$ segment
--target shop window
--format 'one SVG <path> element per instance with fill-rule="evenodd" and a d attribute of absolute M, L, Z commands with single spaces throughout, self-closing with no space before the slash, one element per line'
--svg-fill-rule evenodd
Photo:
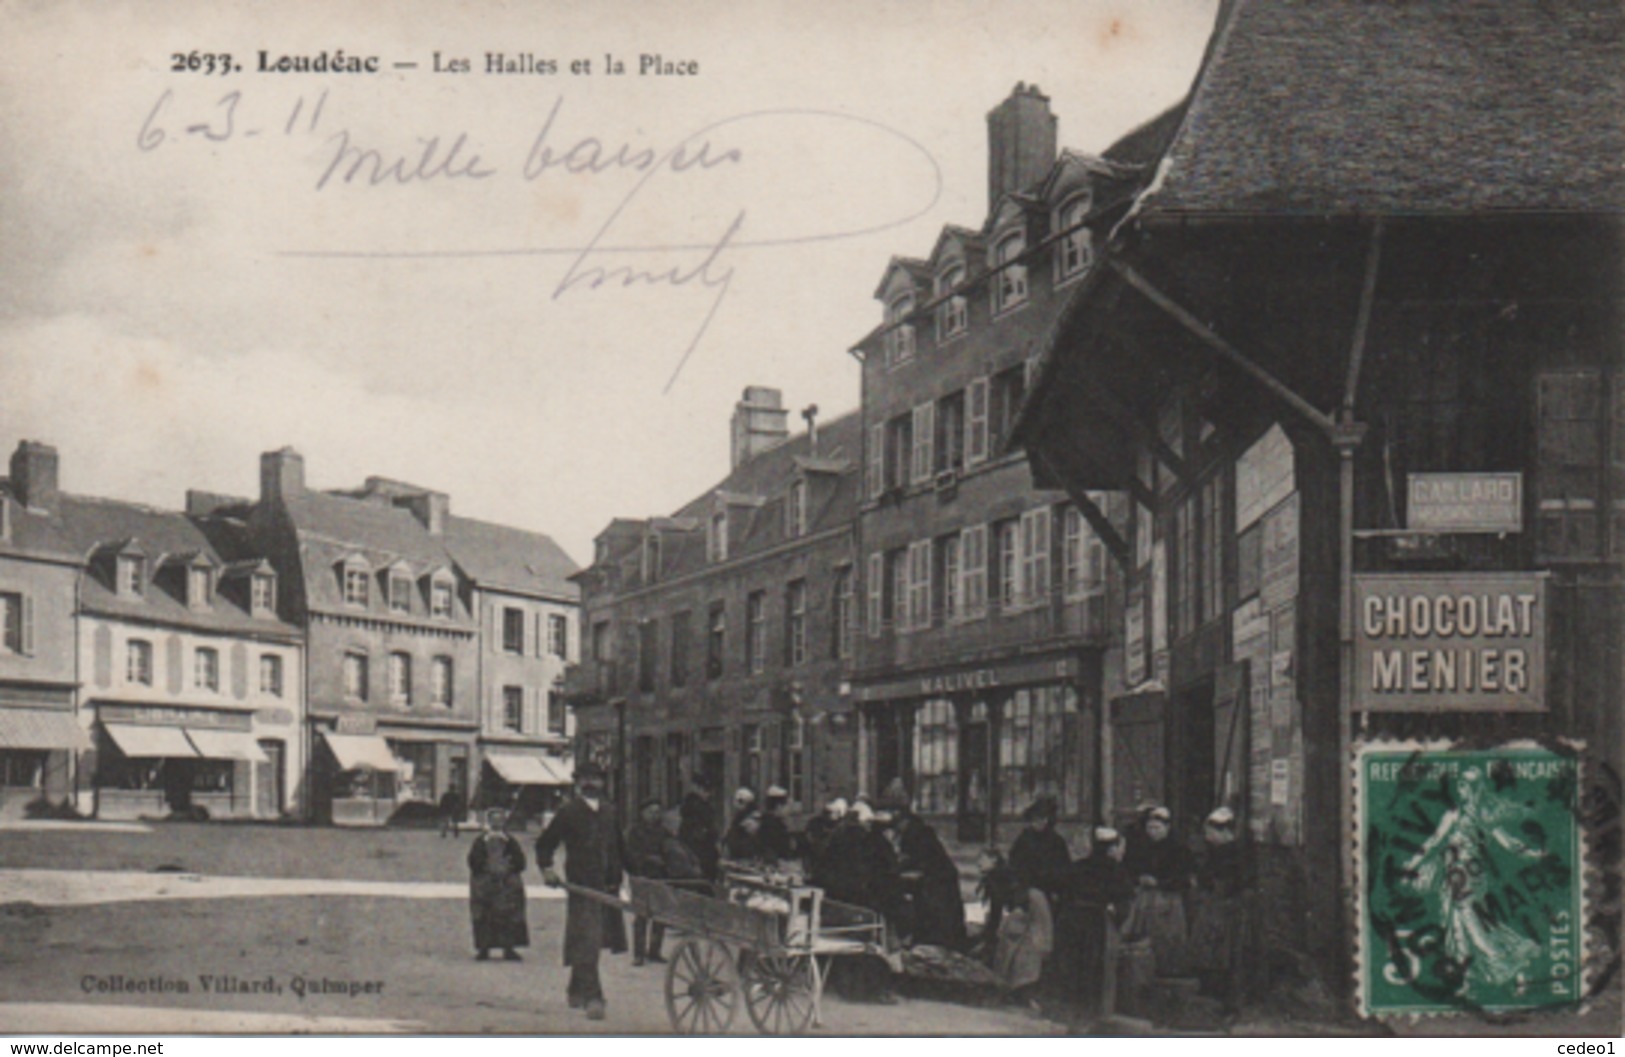
<path fill-rule="evenodd" d="M 953 704 L 947 699 L 934 699 L 923 702 L 916 711 L 914 735 L 915 810 L 922 814 L 947 815 L 957 811 L 957 786 L 959 735 Z"/>
<path fill-rule="evenodd" d="M 153 650 L 150 641 L 133 639 L 126 643 L 126 682 L 133 684 L 151 686 L 153 682 Z"/>
<path fill-rule="evenodd" d="M 397 799 L 436 803 L 436 742 L 391 741 L 390 745 L 399 765 L 396 780 Z"/>
<path fill-rule="evenodd" d="M 438 706 L 449 707 L 453 704 L 453 661 L 446 657 L 432 658 L 430 672 L 430 703 Z"/>
<path fill-rule="evenodd" d="M 1007 815 L 1017 815 L 1041 795 L 1055 796 L 1063 814 L 1075 814 L 1081 810 L 1081 780 L 1075 772 L 1079 766 L 1075 751 L 1079 733 L 1076 693 L 1062 684 L 1018 689 L 1001 706 L 999 741 L 1000 810 Z"/>
<path fill-rule="evenodd" d="M 0 784 L 7 788 L 42 789 L 48 756 L 47 751 L 23 749 L 0 750 Z"/>

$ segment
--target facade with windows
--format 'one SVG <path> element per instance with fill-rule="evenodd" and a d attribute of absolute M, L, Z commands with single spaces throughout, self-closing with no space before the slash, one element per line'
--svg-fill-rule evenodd
<path fill-rule="evenodd" d="M 276 570 L 283 589 L 277 602 L 288 619 L 302 628 L 307 658 L 309 815 L 318 822 L 379 825 L 404 808 L 427 812 L 449 790 L 471 792 L 485 707 L 480 692 L 482 637 L 474 585 L 451 552 L 449 501 L 444 494 L 376 476 L 350 491 L 319 491 L 305 486 L 303 458 L 290 448 L 262 455 L 260 499 L 216 504 L 210 517 L 242 534 L 244 544 Z M 489 630 L 500 644 L 501 626 Z"/>
<path fill-rule="evenodd" d="M 57 452 L 47 445 L 24 441 L 11 456 L 10 476 L 0 483 L 0 820 L 21 817 L 34 805 L 72 803 L 80 779 L 79 754 L 91 745 L 75 716 L 78 675 L 74 633 L 74 595 L 82 558 L 61 529 Z"/>
<path fill-rule="evenodd" d="M 570 745 L 575 731 L 563 686 L 564 671 L 580 656 L 579 588 L 570 578 L 578 567 L 552 539 L 544 535 L 452 515 L 447 519 L 445 541 L 456 567 L 471 585 L 474 611 L 482 629 L 478 681 L 480 720 L 471 804 L 511 806 L 524 816 L 535 817 L 554 806 L 571 779 Z"/>
<path fill-rule="evenodd" d="M 580 722 L 578 748 L 609 768 L 622 806 L 654 797 L 675 805 L 694 776 L 703 774 L 723 788 L 784 786 L 794 812 L 812 811 L 828 797 L 856 792 L 854 725 L 841 689 L 843 669 L 854 653 L 859 619 L 852 541 L 853 513 L 861 476 L 859 420 L 855 413 L 821 424 L 808 412 L 810 431 L 790 437 L 778 391 L 752 386 L 736 408 L 732 426 L 734 465 L 729 477 L 670 517 L 614 520 L 596 540 L 594 562 L 575 577 L 582 586 L 583 658 L 570 683 Z"/>
<path fill-rule="evenodd" d="M 1091 519 L 1121 518 L 1116 498 L 1096 494 L 1085 512 L 1064 491 L 1037 489 L 1023 456 L 1006 448 L 1039 352 L 1069 292 L 1090 280 L 1095 232 L 1123 211 L 1138 168 L 1056 148 L 1056 122 L 1038 89 L 1022 85 L 990 114 L 990 210 L 981 228 L 946 227 L 928 259 L 893 258 L 876 292 L 885 322 L 855 349 L 863 362 L 864 475 L 858 530 L 862 618 L 850 683 L 863 717 L 859 786 L 875 794 L 900 779 L 921 813 L 944 823 L 963 840 L 984 841 L 1041 795 L 1054 795 L 1068 824 L 1090 823 L 1099 802 L 1095 761 L 1108 579 L 1103 547 Z"/>
<path fill-rule="evenodd" d="M 1354 959 L 1345 911 L 1351 905 L 1354 820 L 1347 814 L 1348 754 L 1366 742 L 1492 745 L 1531 740 L 1579 754 L 1588 822 L 1613 834 L 1625 693 L 1625 383 L 1621 371 L 1621 194 L 1619 129 L 1590 115 L 1618 62 L 1619 19 L 1542 13 L 1405 11 L 1335 1 L 1303 9 L 1241 4 L 1228 10 L 1188 103 L 1190 116 L 1160 151 L 1159 175 L 1101 255 L 1104 276 L 1068 310 L 1016 437 L 1046 483 L 1073 490 L 1114 489 L 1132 496 L 1132 515 L 1108 548 L 1129 584 L 1113 601 L 1114 663 L 1108 665 L 1104 811 L 1124 819 L 1143 798 L 1170 804 L 1177 833 L 1194 834 L 1214 806 L 1230 806 L 1246 830 L 1255 886 L 1249 959 L 1263 984 L 1313 965 L 1333 993 L 1347 993 Z M 1484 583 L 1515 584 L 1531 619 L 1474 634 Z M 1458 124 L 1466 113 L 1495 114 L 1496 127 L 1555 130 L 1537 154 Z M 1354 664 L 1363 639 L 1408 636 L 1428 647 L 1403 651 L 1404 665 Z M 1290 146 L 1327 135 L 1362 147 L 1322 167 Z M 1356 71 L 1326 35 L 1390 41 Z M 1618 840 L 1593 863 L 1618 880 Z M 1265 145 L 1255 135 L 1262 122 L 1290 132 Z M 1438 39 L 1453 40 L 1455 59 L 1436 64 Z M 1362 583 L 1390 591 L 1356 605 Z M 1337 97 L 1335 116 L 1314 102 Z"/>
<path fill-rule="evenodd" d="M 63 495 L 58 500 L 61 529 L 85 562 L 78 587 L 77 640 L 81 722 L 90 746 L 81 759 L 77 807 L 102 819 L 181 817 L 277 819 L 301 813 L 305 762 L 303 648 L 298 628 L 280 617 L 277 600 L 284 584 L 270 563 L 246 555 L 229 526 L 203 518 L 116 501 Z"/>

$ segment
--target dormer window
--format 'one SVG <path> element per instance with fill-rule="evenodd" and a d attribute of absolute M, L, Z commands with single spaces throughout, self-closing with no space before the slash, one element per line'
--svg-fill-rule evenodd
<path fill-rule="evenodd" d="M 388 577 L 389 593 L 389 605 L 392 612 L 409 613 L 411 609 L 411 601 L 412 581 L 410 575 L 401 571 L 392 571 Z"/>
<path fill-rule="evenodd" d="M 143 594 L 145 578 L 145 563 L 142 557 L 134 555 L 120 555 L 117 560 L 117 586 L 118 594 L 130 597 L 138 597 Z"/>
<path fill-rule="evenodd" d="M 935 279 L 935 294 L 939 301 L 936 311 L 936 336 L 939 343 L 964 332 L 968 325 L 968 306 L 963 293 L 953 293 L 965 283 L 967 271 L 962 261 L 949 264 Z"/>
<path fill-rule="evenodd" d="M 721 562 L 726 560 L 728 555 L 728 526 L 727 515 L 725 511 L 717 511 L 711 518 L 708 530 L 708 557 L 711 562 Z"/>
<path fill-rule="evenodd" d="M 993 265 L 997 269 L 993 283 L 993 312 L 997 314 L 1011 310 L 1026 302 L 1028 297 L 1027 266 L 1020 261 L 1026 250 L 1025 236 L 1019 232 L 1013 232 L 999 239 L 995 246 Z"/>
<path fill-rule="evenodd" d="M 888 366 L 897 366 L 913 359 L 915 348 L 915 327 L 909 320 L 915 309 L 915 300 L 912 292 L 905 292 L 892 300 L 887 306 L 886 321 L 888 328 L 885 338 L 885 355 Z"/>
<path fill-rule="evenodd" d="M 442 619 L 449 619 L 453 612 L 453 590 L 451 582 L 445 579 L 436 579 L 431 582 L 430 589 L 430 612 L 432 617 Z"/>
<path fill-rule="evenodd" d="M 791 483 L 786 496 L 786 535 L 791 538 L 801 537 L 807 530 L 807 484 L 805 479 L 798 479 Z"/>
<path fill-rule="evenodd" d="M 368 569 L 358 562 L 346 563 L 342 570 L 343 584 L 343 600 L 346 605 L 365 607 L 369 604 L 370 592 L 370 578 Z"/>
<path fill-rule="evenodd" d="M 254 573 L 250 581 L 250 589 L 251 611 L 256 615 L 268 615 L 274 612 L 276 604 L 276 586 L 274 574 L 266 573 Z"/>
<path fill-rule="evenodd" d="M 1092 231 L 1082 226 L 1089 213 L 1091 206 L 1090 196 L 1085 192 L 1074 196 L 1065 203 L 1057 215 L 1057 231 L 1060 235 L 1057 260 L 1057 280 L 1062 281 L 1081 275 L 1093 263 Z"/>
<path fill-rule="evenodd" d="M 192 567 L 187 570 L 187 598 L 189 607 L 196 609 L 206 607 L 210 604 L 212 588 L 212 572 L 206 567 Z"/>
<path fill-rule="evenodd" d="M 661 538 L 657 535 L 651 534 L 645 539 L 643 551 L 643 561 L 642 578 L 645 583 L 652 583 L 658 578 L 662 556 Z"/>

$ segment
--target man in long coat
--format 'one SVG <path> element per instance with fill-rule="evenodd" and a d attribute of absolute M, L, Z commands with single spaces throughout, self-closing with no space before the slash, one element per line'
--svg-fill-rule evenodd
<path fill-rule="evenodd" d="M 536 843 L 536 859 L 547 884 L 557 886 L 561 880 L 553 865 L 554 856 L 561 844 L 565 851 L 565 879 L 574 886 L 618 896 L 623 874 L 621 839 L 612 805 L 605 799 L 605 777 L 602 770 L 589 762 L 576 771 L 576 795 L 559 810 Z M 573 891 L 568 894 L 563 963 L 571 969 L 567 1000 L 572 1008 L 585 1008 L 588 1018 L 601 1021 L 606 1013 L 598 966 L 600 950 L 607 947 L 613 954 L 626 951 L 625 927 L 620 911 Z"/>
<path fill-rule="evenodd" d="M 706 775 L 700 774 L 693 778 L 692 787 L 681 803 L 682 828 L 679 836 L 699 858 L 705 879 L 713 882 L 717 877 L 720 854 L 720 834 L 717 827 L 716 810 L 712 800 L 714 793 L 713 784 Z"/>

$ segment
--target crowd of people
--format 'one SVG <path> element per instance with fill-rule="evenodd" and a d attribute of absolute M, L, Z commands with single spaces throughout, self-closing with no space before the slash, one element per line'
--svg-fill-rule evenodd
<path fill-rule="evenodd" d="M 1023 828 L 1005 854 L 993 847 L 982 853 L 979 895 L 987 909 L 983 926 L 975 936 L 968 927 L 959 867 L 930 824 L 916 814 L 900 782 L 877 798 L 833 799 L 801 829 L 791 830 L 785 789 L 736 790 L 723 827 L 712 784 L 699 779 L 678 805 L 647 799 L 624 834 L 615 828 L 614 812 L 603 803 L 604 775 L 588 767 L 579 772 L 577 794 L 553 817 L 536 844 L 536 862 L 548 884 L 560 883 L 552 859 L 563 846 L 569 886 L 564 962 L 571 968 L 569 1003 L 600 1019 L 605 1005 L 596 967 L 600 950 L 626 951 L 625 929 L 615 901 L 624 873 L 708 891 L 726 863 L 793 875 L 824 890 L 825 899 L 878 912 L 899 947 L 978 959 L 993 973 L 1005 998 L 1021 1005 L 1067 1009 L 1080 1018 L 1099 1012 L 1111 981 L 1118 1009 L 1132 1011 L 1156 976 L 1196 977 L 1211 994 L 1233 1008 L 1244 921 L 1244 861 L 1232 811 L 1221 807 L 1208 816 L 1199 851 L 1176 837 L 1168 809 L 1147 803 L 1127 833 L 1103 825 L 1090 830 L 1080 857 L 1057 830 L 1058 807 L 1053 797 L 1041 797 L 1024 811 Z M 468 856 L 475 957 L 485 961 L 496 948 L 511 961 L 528 942 L 524 903 L 525 853 L 506 829 L 506 813 L 493 809 Z M 883 962 L 856 958 L 831 985 L 871 1000 L 889 1000 L 892 980 Z M 663 962 L 664 929 L 660 922 L 634 917 L 630 938 L 634 966 Z"/>

